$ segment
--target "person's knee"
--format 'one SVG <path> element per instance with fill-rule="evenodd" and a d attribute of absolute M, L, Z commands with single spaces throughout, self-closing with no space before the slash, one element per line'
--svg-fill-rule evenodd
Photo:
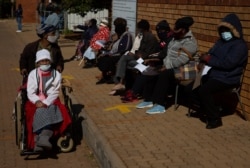
<path fill-rule="evenodd" d="M 210 92 L 208 88 L 204 86 L 201 86 L 198 91 L 198 94 L 201 99 L 206 97 L 206 96 L 210 94 L 209 92 Z"/>

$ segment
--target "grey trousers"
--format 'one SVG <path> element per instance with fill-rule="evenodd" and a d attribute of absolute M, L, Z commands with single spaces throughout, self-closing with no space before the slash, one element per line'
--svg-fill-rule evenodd
<path fill-rule="evenodd" d="M 126 69 L 129 68 L 133 68 L 137 63 L 135 57 L 130 55 L 122 55 L 118 62 L 116 72 L 114 81 L 116 82 L 114 83 L 118 83 L 120 82 L 119 79 L 123 79 L 125 77 Z"/>

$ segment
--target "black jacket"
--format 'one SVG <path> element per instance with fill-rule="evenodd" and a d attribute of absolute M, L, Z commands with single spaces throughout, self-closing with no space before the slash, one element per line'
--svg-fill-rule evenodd
<path fill-rule="evenodd" d="M 36 52 L 37 52 L 40 40 L 37 40 L 37 41 L 27 44 L 23 50 L 23 51 L 21 54 L 19 62 L 19 66 L 20 70 L 25 69 L 27 69 L 28 73 L 35 68 Z M 51 50 L 52 64 L 52 68 L 55 68 L 55 70 L 57 66 L 61 66 L 62 71 L 64 67 L 64 65 L 63 58 L 61 50 L 57 43 L 53 44 L 51 44 Z"/>
<path fill-rule="evenodd" d="M 211 55 L 211 59 L 209 60 L 207 64 L 212 67 L 208 74 L 210 78 L 218 80 L 225 83 L 234 85 L 235 84 L 239 84 L 243 70 L 245 67 L 247 63 L 248 55 L 248 50 L 246 42 L 243 40 L 242 33 L 242 27 L 239 18 L 234 14 L 230 14 L 223 18 L 221 24 L 220 22 L 219 27 L 222 26 L 228 27 L 231 31 L 232 32 L 234 37 L 230 40 L 229 41 L 225 41 L 221 39 L 218 40 L 213 47 L 209 50 L 209 54 Z"/>

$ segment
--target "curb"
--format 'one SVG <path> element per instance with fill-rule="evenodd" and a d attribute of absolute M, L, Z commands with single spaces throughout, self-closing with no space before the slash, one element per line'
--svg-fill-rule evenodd
<path fill-rule="evenodd" d="M 121 159 L 114 151 L 108 142 L 97 128 L 93 121 L 87 114 L 82 112 L 80 115 L 84 118 L 82 124 L 83 135 L 85 139 L 87 144 L 92 148 L 95 154 L 95 155 L 99 162 L 102 168 L 126 168 L 125 164 L 124 163 Z"/>

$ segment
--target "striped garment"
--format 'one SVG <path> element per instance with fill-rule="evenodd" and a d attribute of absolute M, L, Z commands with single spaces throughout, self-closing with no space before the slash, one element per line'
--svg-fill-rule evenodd
<path fill-rule="evenodd" d="M 62 117 L 60 109 L 55 105 L 50 105 L 49 107 L 45 108 L 37 108 L 35 113 L 34 115 L 33 128 L 33 132 L 36 132 L 42 128 L 44 128 L 46 126 L 59 123 L 63 121 L 63 117 Z"/>

